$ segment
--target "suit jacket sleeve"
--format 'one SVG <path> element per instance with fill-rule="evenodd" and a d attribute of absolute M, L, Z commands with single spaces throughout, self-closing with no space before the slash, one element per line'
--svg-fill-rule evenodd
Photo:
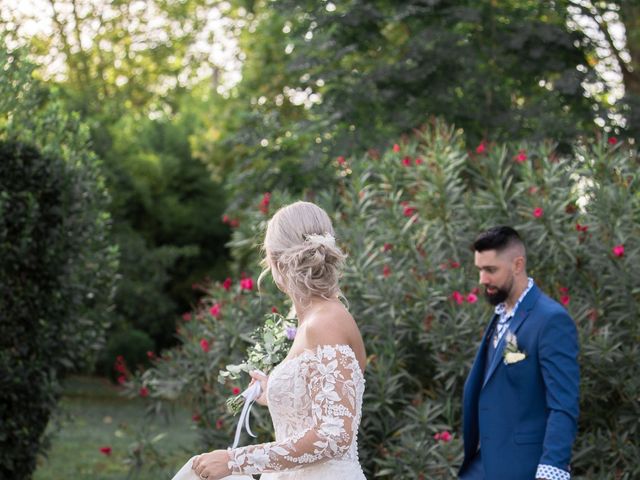
<path fill-rule="evenodd" d="M 577 431 L 577 424 L 579 412 L 579 387 L 580 375 L 578 361 L 578 339 L 576 326 L 570 316 L 564 311 L 554 313 L 547 318 L 547 323 L 541 331 L 538 345 L 541 370 L 546 390 L 546 401 L 549 412 L 544 440 L 542 456 L 538 464 L 553 466 L 568 471 L 571 458 L 571 454 Z"/>

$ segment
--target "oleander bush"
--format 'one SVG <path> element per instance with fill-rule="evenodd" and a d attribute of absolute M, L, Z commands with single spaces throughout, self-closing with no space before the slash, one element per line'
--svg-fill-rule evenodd
<path fill-rule="evenodd" d="M 109 243 L 110 219 L 106 211 L 108 199 L 100 171 L 100 165 L 88 146 L 88 132 L 75 116 L 65 113 L 49 94 L 32 76 L 33 66 L 25 62 L 20 51 L 11 52 L 0 47 L 0 199 L 0 352 L 0 478 L 22 479 L 31 477 L 38 455 L 46 452 L 48 436 L 43 434 L 56 405 L 60 390 L 60 381 L 67 372 L 91 366 L 104 342 L 104 333 L 110 321 L 109 314 L 117 264 L 117 250 Z"/>
<path fill-rule="evenodd" d="M 491 311 L 479 292 L 470 244 L 479 231 L 497 224 L 511 224 L 520 231 L 528 247 L 529 273 L 544 291 L 565 305 L 578 325 L 581 343 L 582 392 L 580 425 L 573 461 L 574 478 L 631 479 L 640 475 L 637 459 L 640 452 L 640 385 L 635 370 L 640 361 L 638 313 L 640 304 L 640 271 L 634 266 L 640 255 L 640 198 L 637 151 L 610 136 L 578 142 L 570 154 L 559 153 L 551 143 L 505 145 L 486 142 L 468 147 L 461 132 L 435 121 L 384 151 L 338 157 L 332 165 L 336 180 L 323 192 L 308 192 L 305 197 L 322 205 L 333 216 L 339 242 L 349 254 L 343 286 L 351 311 L 361 327 L 368 352 L 364 413 L 359 439 L 361 460 L 369 478 L 453 478 L 462 459 L 461 398 L 463 385 Z M 130 380 L 132 394 L 141 389 L 160 404 L 163 398 L 181 396 L 191 402 L 203 439 L 202 448 L 225 447 L 231 442 L 235 422 L 224 413 L 224 401 L 236 386 L 215 383 L 219 368 L 238 362 L 249 343 L 249 334 L 273 306 L 286 311 L 282 294 L 278 294 L 267 279 L 262 297 L 235 282 L 211 286 L 203 301 L 180 327 L 181 346 L 157 361 L 154 368 Z M 231 246 L 236 267 L 253 279 L 258 274 L 259 246 L 266 219 L 281 205 L 293 200 L 285 193 L 273 192 L 257 199 L 251 209 L 227 214 L 236 221 Z M 269 424 L 262 411 L 256 422 L 260 441 L 270 438 Z"/>

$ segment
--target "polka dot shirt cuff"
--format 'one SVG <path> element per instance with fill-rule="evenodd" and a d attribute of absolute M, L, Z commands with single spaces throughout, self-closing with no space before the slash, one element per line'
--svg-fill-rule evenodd
<path fill-rule="evenodd" d="M 553 466 L 540 464 L 537 468 L 536 479 L 557 480 L 570 480 L 570 474 L 566 471 Z"/>

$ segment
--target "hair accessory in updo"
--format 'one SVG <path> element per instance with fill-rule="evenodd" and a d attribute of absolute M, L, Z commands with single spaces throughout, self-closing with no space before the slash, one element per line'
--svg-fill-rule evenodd
<path fill-rule="evenodd" d="M 329 233 L 326 233 L 322 235 L 316 234 L 311 234 L 305 235 L 305 241 L 312 244 L 317 245 L 323 245 L 327 247 L 335 247 L 335 240 L 334 236 Z"/>

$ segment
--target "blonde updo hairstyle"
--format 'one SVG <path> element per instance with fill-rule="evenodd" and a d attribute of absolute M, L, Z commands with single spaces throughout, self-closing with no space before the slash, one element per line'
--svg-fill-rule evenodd
<path fill-rule="evenodd" d="M 332 298 L 342 296 L 339 286 L 339 281 L 346 256 L 335 244 L 335 234 L 329 217 L 323 209 L 310 202 L 299 201 L 279 209 L 268 222 L 263 248 L 266 255 L 261 264 L 264 268 L 260 280 L 270 271 L 277 286 L 283 291 L 302 304 L 308 303 L 312 297 Z"/>

